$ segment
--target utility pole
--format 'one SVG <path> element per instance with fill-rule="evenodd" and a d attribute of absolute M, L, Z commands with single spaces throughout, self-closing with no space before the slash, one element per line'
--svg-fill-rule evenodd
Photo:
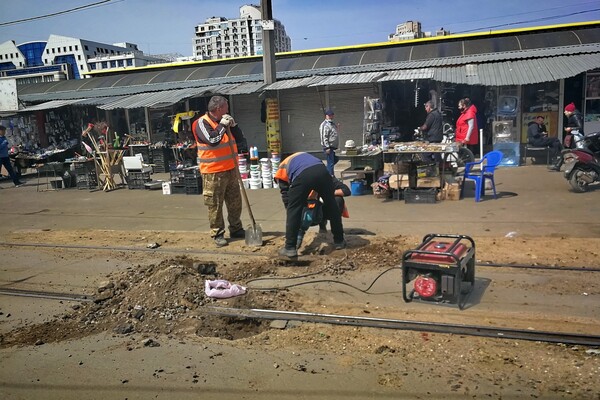
<path fill-rule="evenodd" d="M 272 0 L 261 0 L 261 10 L 263 34 L 263 68 L 264 84 L 270 84 L 276 82 L 276 77 L 274 35 L 274 23 L 272 9 Z"/>

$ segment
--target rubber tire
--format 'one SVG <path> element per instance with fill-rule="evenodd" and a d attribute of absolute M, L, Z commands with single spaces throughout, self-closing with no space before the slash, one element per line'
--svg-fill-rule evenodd
<path fill-rule="evenodd" d="M 580 172 L 585 172 L 580 168 L 576 168 L 571 172 L 571 176 L 569 179 L 569 183 L 573 189 L 574 193 L 583 193 L 587 192 L 588 188 L 588 183 L 580 181 L 577 176 L 579 171 Z"/>
<path fill-rule="evenodd" d="M 571 173 L 571 175 L 569 179 L 569 183 L 575 193 L 583 193 L 587 191 L 589 186 L 587 183 L 583 182 L 578 179 L 578 172 L 585 172 L 579 168 L 575 168 Z"/>

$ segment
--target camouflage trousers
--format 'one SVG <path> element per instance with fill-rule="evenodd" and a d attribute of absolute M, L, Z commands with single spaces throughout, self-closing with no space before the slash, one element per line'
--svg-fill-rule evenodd
<path fill-rule="evenodd" d="M 225 225 L 223 213 L 223 204 L 227 209 L 227 217 L 230 233 L 235 232 L 243 228 L 241 220 L 242 204 L 241 194 L 236 172 L 233 168 L 232 170 L 209 174 L 202 174 L 202 180 L 204 203 L 208 209 L 208 215 L 211 233 L 211 237 L 223 235 L 225 231 Z"/>

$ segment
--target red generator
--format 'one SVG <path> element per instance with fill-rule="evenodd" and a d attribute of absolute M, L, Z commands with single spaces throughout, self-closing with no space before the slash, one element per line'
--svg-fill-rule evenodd
<path fill-rule="evenodd" d="M 405 302 L 410 302 L 414 299 L 439 303 L 457 304 L 459 309 L 464 309 L 466 297 L 473 289 L 475 278 L 475 244 L 472 238 L 465 235 L 428 234 L 423 239 L 422 243 L 415 249 L 404 252 L 402 259 L 402 282 L 403 298 Z M 412 282 L 413 288 L 407 291 L 407 286 Z"/>

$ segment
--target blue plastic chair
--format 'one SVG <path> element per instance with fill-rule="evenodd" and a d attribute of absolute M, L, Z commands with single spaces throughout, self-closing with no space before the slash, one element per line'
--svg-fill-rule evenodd
<path fill-rule="evenodd" d="M 484 156 L 479 162 L 469 162 L 465 164 L 464 178 L 461 190 L 461 197 L 462 199 L 465 186 L 465 181 L 468 179 L 475 181 L 475 198 L 476 202 L 479 202 L 485 190 L 485 180 L 487 179 L 491 181 L 495 200 L 497 196 L 494 179 L 494 172 L 496 168 L 501 162 L 503 157 L 503 153 L 499 151 L 492 151 L 484 155 Z M 479 169 L 474 170 L 474 166 L 480 166 Z"/>

